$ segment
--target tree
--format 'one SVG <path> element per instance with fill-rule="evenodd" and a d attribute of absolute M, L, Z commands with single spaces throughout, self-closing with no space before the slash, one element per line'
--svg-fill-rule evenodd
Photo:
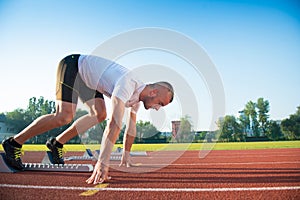
<path fill-rule="evenodd" d="M 15 109 L 14 111 L 8 112 L 5 114 L 6 118 L 6 122 L 9 126 L 14 127 L 14 129 L 15 133 L 19 132 L 25 128 L 31 121 L 29 120 L 28 119 L 25 113 L 25 110 L 21 109 Z"/>
<path fill-rule="evenodd" d="M 53 101 L 45 100 L 42 96 L 38 99 L 35 97 L 30 98 L 29 101 L 28 106 L 25 112 L 26 114 L 26 121 L 30 122 L 26 125 L 27 126 L 34 121 L 34 120 L 43 115 L 54 113 L 56 109 L 55 108 L 55 102 Z M 50 130 L 48 131 L 42 134 L 41 134 L 29 139 L 28 143 L 45 143 L 48 138 L 53 137 L 57 135 L 58 130 L 62 129 L 60 128 L 56 128 L 58 129 Z"/>
<path fill-rule="evenodd" d="M 271 120 L 268 124 L 268 128 L 266 134 L 269 139 L 272 140 L 277 141 L 275 140 L 280 140 L 283 136 L 283 135 L 281 131 L 280 125 L 275 121 L 273 121 Z"/>
<path fill-rule="evenodd" d="M 41 96 L 38 100 L 36 97 L 33 97 L 29 99 L 29 103 L 26 112 L 26 114 L 29 120 L 32 121 L 41 116 L 44 115 L 52 113 L 56 112 L 55 111 L 55 102 L 53 101 L 45 100 L 44 97 Z"/>
<path fill-rule="evenodd" d="M 267 135 L 266 134 L 268 130 L 268 122 L 269 114 L 268 116 L 269 108 L 269 101 L 262 99 L 264 98 L 259 98 L 256 105 L 258 110 L 258 117 L 259 127 L 263 135 Z"/>
<path fill-rule="evenodd" d="M 249 115 L 245 115 L 245 111 L 243 110 L 239 112 L 240 114 L 239 118 L 238 119 L 239 122 L 244 134 L 247 135 L 248 131 L 249 133 L 250 127 L 250 119 Z"/>
<path fill-rule="evenodd" d="M 180 119 L 180 127 L 175 138 L 177 142 L 183 142 L 187 143 L 188 142 L 192 142 L 194 139 L 195 135 L 193 131 L 192 130 L 192 123 L 190 117 L 186 115 Z"/>
<path fill-rule="evenodd" d="M 144 122 L 141 120 L 136 123 L 136 132 L 137 130 L 136 141 L 139 142 L 143 142 L 143 140 L 149 139 L 151 138 L 159 132 L 153 124 L 152 124 L 148 121 Z"/>
<path fill-rule="evenodd" d="M 259 135 L 259 124 L 257 118 L 256 105 L 257 104 L 251 101 L 249 101 L 246 105 L 244 111 L 246 116 L 249 117 L 250 121 L 250 127 L 256 137 L 260 136 Z"/>
<path fill-rule="evenodd" d="M 71 124 L 70 124 L 63 128 L 63 130 L 61 132 L 63 131 L 71 125 L 75 121 L 83 116 L 88 114 L 88 112 L 84 110 L 80 109 L 77 109 L 74 117 Z M 79 133 L 82 135 L 76 134 L 78 135 L 68 141 L 68 143 L 74 144 L 78 144 L 81 143 L 81 138 L 85 136 L 85 133 Z"/>
<path fill-rule="evenodd" d="M 101 142 L 103 135 L 105 129 L 107 125 L 107 120 L 105 120 L 100 123 L 99 123 L 93 127 L 88 130 L 87 132 L 89 140 L 97 141 L 97 143 L 101 143 Z"/>
<path fill-rule="evenodd" d="M 290 116 L 289 118 L 285 119 L 281 122 L 281 127 L 282 131 L 286 138 L 292 140 L 296 139 L 300 139 L 300 106 L 298 106 L 297 109 L 296 113 L 291 115 Z"/>
<path fill-rule="evenodd" d="M 126 125 L 124 123 L 123 126 L 121 130 L 120 131 L 119 137 L 116 142 L 118 144 L 119 144 L 123 143 L 124 135 L 126 129 Z"/>
<path fill-rule="evenodd" d="M 43 96 L 38 99 L 35 97 L 29 99 L 28 106 L 26 110 L 21 109 L 17 109 L 11 112 L 6 113 L 6 123 L 14 128 L 16 133 L 21 131 L 31 123 L 37 118 L 41 116 L 46 114 L 50 114 L 55 112 L 55 102 L 53 101 L 45 100 Z M 55 137 L 59 134 L 66 130 L 74 121 L 89 113 L 85 110 L 77 109 L 76 113 L 72 123 L 50 130 L 42 134 L 36 136 L 32 138 L 26 142 L 33 143 L 45 143 L 47 139 L 51 137 Z M 104 130 L 106 126 L 106 121 L 101 122 L 103 123 L 98 124 L 94 127 L 87 131 L 87 134 L 89 134 L 91 139 L 101 141 L 102 135 Z M 82 139 L 78 135 L 67 142 L 69 143 L 80 143 Z"/>
<path fill-rule="evenodd" d="M 240 124 L 239 124 L 234 116 L 226 115 L 223 119 L 219 119 L 218 123 L 220 134 L 220 139 L 221 139 L 228 142 L 233 141 L 245 141 L 245 136 L 242 130 L 242 128 Z"/>
<path fill-rule="evenodd" d="M 6 114 L 6 123 L 11 126 L 14 127 L 16 133 L 21 131 L 31 123 L 37 118 L 43 115 L 53 113 L 55 110 L 55 103 L 52 101 L 45 100 L 43 96 L 38 99 L 35 97 L 33 97 L 29 99 L 28 106 L 26 110 L 22 109 L 15 109 L 14 111 L 8 112 Z M 42 142 L 45 142 L 47 138 L 47 135 L 49 135 L 48 131 L 45 136 L 37 136 L 33 138 L 32 138 L 27 142 L 33 143 L 37 143 L 42 137 Z"/>

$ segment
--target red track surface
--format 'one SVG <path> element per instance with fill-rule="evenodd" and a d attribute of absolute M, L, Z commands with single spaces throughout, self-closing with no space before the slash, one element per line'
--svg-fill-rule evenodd
<path fill-rule="evenodd" d="M 85 181 L 91 173 L 32 172 L 28 171 L 20 173 L 0 173 L 0 200 L 21 199 L 127 199 L 133 200 L 138 199 L 245 199 L 300 199 L 300 149 L 275 149 L 273 150 L 214 151 L 210 152 L 205 158 L 200 159 L 198 156 L 199 151 L 193 151 L 179 152 L 169 151 L 149 153 L 149 157 L 136 157 L 132 159 L 137 163 L 143 163 L 139 166 L 130 168 L 129 172 L 124 172 L 125 168 L 121 168 L 117 167 L 117 162 L 112 162 L 112 168 L 110 172 L 112 179 L 106 187 L 94 192 L 89 192 L 90 196 L 82 196 L 83 193 L 92 189 L 96 185 L 87 185 Z M 26 152 L 23 158 L 23 162 L 41 162 L 45 153 L 41 152 Z M 69 153 L 65 156 L 78 155 L 83 154 L 77 152 Z M 165 167 L 163 166 L 173 160 L 175 160 L 172 164 Z M 183 153 L 176 161 L 174 158 Z"/>

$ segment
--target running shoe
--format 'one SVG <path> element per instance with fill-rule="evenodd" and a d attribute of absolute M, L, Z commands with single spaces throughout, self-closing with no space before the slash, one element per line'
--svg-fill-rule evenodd
<path fill-rule="evenodd" d="M 46 145 L 51 152 L 53 160 L 53 164 L 64 164 L 63 153 L 63 145 L 61 145 L 61 144 L 57 142 L 55 138 L 51 138 L 47 140 Z M 59 146 L 61 147 L 58 147 Z"/>
<path fill-rule="evenodd" d="M 24 170 L 24 165 L 22 164 L 21 157 L 21 147 L 17 147 L 13 145 L 12 145 L 11 141 L 13 140 L 13 137 L 11 137 L 4 140 L 3 139 L 2 145 L 5 152 L 6 163 L 11 167 L 14 169 L 19 170 Z"/>

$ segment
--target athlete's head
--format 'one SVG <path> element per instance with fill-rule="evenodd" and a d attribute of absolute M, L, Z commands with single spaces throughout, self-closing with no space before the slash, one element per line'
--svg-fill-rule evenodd
<path fill-rule="evenodd" d="M 174 95 L 174 91 L 172 86 L 170 83 L 161 81 L 162 82 L 158 82 L 146 85 L 145 89 L 142 92 L 140 96 L 140 100 L 144 102 L 143 103 L 146 110 L 147 109 L 151 108 L 157 110 L 159 110 L 160 107 L 165 106 L 172 102 L 173 100 Z"/>

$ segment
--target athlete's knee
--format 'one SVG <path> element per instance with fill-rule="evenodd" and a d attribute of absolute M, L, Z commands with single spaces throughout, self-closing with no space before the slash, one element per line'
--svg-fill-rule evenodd
<path fill-rule="evenodd" d="M 55 120 L 58 126 L 62 126 L 70 123 L 70 121 L 71 123 L 74 117 L 73 113 L 58 113 L 55 118 Z"/>
<path fill-rule="evenodd" d="M 107 116 L 106 111 L 102 111 L 100 112 L 95 114 L 95 116 L 97 120 L 99 123 L 105 120 Z"/>

